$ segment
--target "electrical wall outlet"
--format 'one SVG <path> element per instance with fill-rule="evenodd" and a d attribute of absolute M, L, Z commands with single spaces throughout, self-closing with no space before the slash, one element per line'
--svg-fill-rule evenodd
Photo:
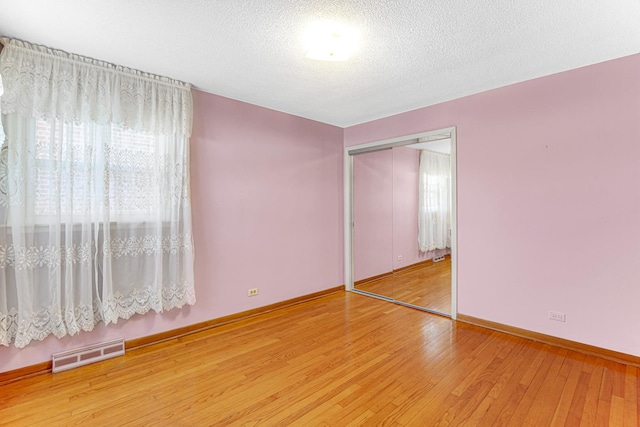
<path fill-rule="evenodd" d="M 548 314 L 548 318 L 551 320 L 559 321 L 560 322 L 564 322 L 566 321 L 566 317 L 565 313 L 553 311 L 549 311 Z"/>
<path fill-rule="evenodd" d="M 258 292 L 258 288 L 252 288 L 248 290 L 247 293 L 249 297 L 258 295 L 259 291 Z"/>
<path fill-rule="evenodd" d="M 399 261 L 403 259 L 403 256 L 402 255 L 398 255 L 397 258 L 398 262 Z"/>

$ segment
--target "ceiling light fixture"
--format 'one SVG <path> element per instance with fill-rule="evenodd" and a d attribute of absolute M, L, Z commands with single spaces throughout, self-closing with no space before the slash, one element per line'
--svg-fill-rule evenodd
<path fill-rule="evenodd" d="M 343 25 L 333 21 L 316 23 L 308 28 L 306 40 L 307 44 L 307 58 L 316 60 L 333 61 L 347 61 L 355 49 L 355 32 L 351 29 Z"/>

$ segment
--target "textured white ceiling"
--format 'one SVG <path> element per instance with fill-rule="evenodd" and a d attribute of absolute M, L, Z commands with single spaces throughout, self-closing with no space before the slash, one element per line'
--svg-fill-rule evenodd
<path fill-rule="evenodd" d="M 276 0 L 109 0 L 0 0 L 0 34 L 190 82 L 198 89 L 343 127 L 456 98 L 509 84 L 640 52 L 640 0 L 397 0 L 320 0 L 316 1 Z M 312 21 L 335 20 L 355 28 L 359 35 L 359 46 L 349 62 L 319 62 L 305 58 L 304 30 Z"/>

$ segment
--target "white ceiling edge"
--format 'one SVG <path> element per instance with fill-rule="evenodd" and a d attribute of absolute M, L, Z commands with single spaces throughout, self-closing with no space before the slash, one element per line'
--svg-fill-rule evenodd
<path fill-rule="evenodd" d="M 640 53 L 640 0 L 539 0 L 535 2 L 500 0 L 490 2 L 435 0 L 400 0 L 393 2 L 382 0 L 321 0 L 310 2 L 247 0 L 236 2 L 201 0 L 113 0 L 106 2 L 31 0 L 0 0 L 0 34 L 187 82 L 199 90 L 344 128 L 516 83 Z M 322 62 L 305 58 L 304 33 L 309 24 L 323 20 L 335 20 L 353 28 L 358 35 L 358 44 L 350 60 L 345 62 Z"/>

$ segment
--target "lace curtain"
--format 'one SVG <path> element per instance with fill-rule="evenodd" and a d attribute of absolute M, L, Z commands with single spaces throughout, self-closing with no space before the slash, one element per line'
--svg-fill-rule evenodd
<path fill-rule="evenodd" d="M 186 84 L 15 40 L 0 39 L 5 46 L 0 55 L 0 71 L 4 87 L 1 103 L 2 121 L 6 138 L 0 149 L 0 344 L 23 347 L 33 340 L 41 340 L 52 334 L 59 337 L 93 329 L 98 322 L 111 323 L 153 310 L 157 312 L 195 303 L 189 177 L 188 143 L 191 130 L 192 106 L 190 87 Z"/>
<path fill-rule="evenodd" d="M 0 122 L 0 147 L 4 144 L 5 136 L 3 127 L 1 121 Z M 4 94 L 4 89 L 2 81 L 2 77 L 0 74 L 0 97 Z M 1 101 L 0 103 L 0 118 L 1 116 Z"/>
<path fill-rule="evenodd" d="M 450 227 L 451 223 L 451 176 L 450 155 L 435 152 L 428 150 L 421 150 L 419 173 L 419 201 L 418 224 L 419 233 L 418 240 L 420 251 L 425 252 L 437 249 L 445 249 L 451 247 Z"/>

